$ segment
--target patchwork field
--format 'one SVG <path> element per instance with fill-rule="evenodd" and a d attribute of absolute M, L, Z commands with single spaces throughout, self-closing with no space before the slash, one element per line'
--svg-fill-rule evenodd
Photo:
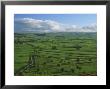
<path fill-rule="evenodd" d="M 14 75 L 19 76 L 96 76 L 97 74 L 97 37 L 96 33 L 86 33 L 82 32 L 80 33 L 70 32 L 72 33 L 66 32 L 60 32 L 58 33 L 15 33 L 14 36 Z"/>

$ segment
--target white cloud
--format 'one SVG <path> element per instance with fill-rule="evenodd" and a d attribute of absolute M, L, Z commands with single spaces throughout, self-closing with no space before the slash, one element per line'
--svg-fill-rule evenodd
<path fill-rule="evenodd" d="M 19 19 L 15 19 L 15 31 L 20 31 L 18 30 L 25 32 L 29 32 L 27 31 L 32 32 L 96 32 L 97 27 L 96 24 L 91 24 L 86 26 L 80 27 L 82 26 L 77 26 L 73 24 L 73 25 L 59 23 L 59 22 L 51 20 L 41 20 L 29 18 L 23 18 Z"/>
<path fill-rule="evenodd" d="M 96 23 L 95 23 L 82 27 L 83 32 L 84 31 L 93 32 L 96 32 L 97 27 Z"/>

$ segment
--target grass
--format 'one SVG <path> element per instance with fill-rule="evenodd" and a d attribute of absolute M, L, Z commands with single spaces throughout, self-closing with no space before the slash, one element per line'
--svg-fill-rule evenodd
<path fill-rule="evenodd" d="M 15 38 L 14 53 L 15 51 L 14 58 L 14 69 L 15 75 L 22 76 L 20 75 L 27 76 L 86 76 L 93 75 L 91 76 L 97 75 L 97 50 L 96 33 L 48 33 L 43 36 L 40 36 L 36 34 L 28 34 L 30 33 L 25 34 L 21 33 L 22 34 L 15 33 Z M 34 67 L 30 67 L 24 70 L 22 68 L 20 71 L 18 71 L 21 67 L 27 65 L 29 58 L 30 55 L 35 55 L 35 62 Z M 79 47 L 81 48 L 76 48 Z M 16 72 L 17 70 L 18 72 Z M 21 71 L 22 70 L 22 73 Z"/>

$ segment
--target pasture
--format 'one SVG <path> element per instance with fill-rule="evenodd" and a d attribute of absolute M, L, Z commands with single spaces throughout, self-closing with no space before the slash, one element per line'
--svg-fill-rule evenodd
<path fill-rule="evenodd" d="M 97 34 L 95 33 L 90 33 L 78 32 L 80 33 L 72 32 L 60 32 L 58 33 L 15 33 L 14 36 L 14 75 L 17 76 L 96 76 L 97 74 Z"/>

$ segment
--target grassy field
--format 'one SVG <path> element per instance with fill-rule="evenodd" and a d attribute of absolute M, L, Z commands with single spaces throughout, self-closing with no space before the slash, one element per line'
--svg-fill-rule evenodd
<path fill-rule="evenodd" d="M 14 74 L 17 76 L 96 76 L 97 74 L 97 37 L 96 33 L 74 33 L 64 32 L 60 33 L 60 32 L 58 33 L 41 33 L 43 34 L 37 33 L 15 33 L 14 38 Z"/>

